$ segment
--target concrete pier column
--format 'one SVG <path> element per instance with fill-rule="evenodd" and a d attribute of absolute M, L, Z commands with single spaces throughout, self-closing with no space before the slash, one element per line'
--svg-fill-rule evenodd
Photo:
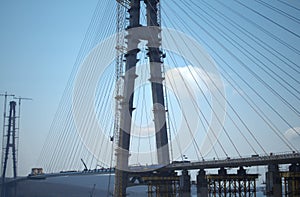
<path fill-rule="evenodd" d="M 184 170 L 183 169 L 182 174 L 180 177 L 180 188 L 181 192 L 180 192 L 182 197 L 190 197 L 191 195 L 191 182 L 190 178 L 191 178 L 189 174 L 188 170 Z"/>
<path fill-rule="evenodd" d="M 204 169 L 200 169 L 197 176 L 197 197 L 208 197 L 208 183 L 206 177 L 206 173 Z"/>
<path fill-rule="evenodd" d="M 226 181 L 227 173 L 227 169 L 226 169 L 223 167 L 222 167 L 218 170 L 218 174 L 219 178 L 217 181 L 219 182 L 217 182 L 218 186 L 218 195 L 221 196 L 226 196 L 226 183 L 225 185 Z M 224 178 L 221 178 L 222 177 Z"/>
<path fill-rule="evenodd" d="M 248 189 L 247 187 L 247 181 L 241 177 L 246 177 L 247 173 L 245 169 L 241 166 L 240 167 L 237 171 L 237 175 L 239 176 L 239 189 L 238 187 L 239 195 L 242 196 L 247 196 L 247 192 L 249 188 L 250 190 L 250 186 Z M 248 181 L 250 181 L 249 179 Z"/>
<path fill-rule="evenodd" d="M 245 176 L 247 174 L 245 169 L 241 166 L 237 171 L 237 174 L 241 176 Z"/>
<path fill-rule="evenodd" d="M 278 165 L 276 164 L 269 164 L 268 166 L 268 170 L 266 173 L 266 191 L 267 197 L 281 197 L 282 195 L 282 183 L 280 174 Z"/>
<path fill-rule="evenodd" d="M 227 175 L 227 170 L 223 167 L 221 167 L 218 171 L 218 175 L 225 176 Z"/>
<path fill-rule="evenodd" d="M 299 178 L 300 172 L 300 165 L 298 164 L 292 164 L 289 166 L 289 170 L 290 178 L 288 180 L 288 195 L 291 196 L 300 196 L 300 176 Z"/>

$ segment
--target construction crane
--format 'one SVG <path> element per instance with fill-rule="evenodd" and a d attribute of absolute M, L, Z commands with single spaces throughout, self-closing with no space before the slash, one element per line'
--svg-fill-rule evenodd
<path fill-rule="evenodd" d="M 86 164 L 82 158 L 81 159 L 82 164 L 83 162 L 84 167 L 84 171 L 88 171 L 87 165 Z"/>

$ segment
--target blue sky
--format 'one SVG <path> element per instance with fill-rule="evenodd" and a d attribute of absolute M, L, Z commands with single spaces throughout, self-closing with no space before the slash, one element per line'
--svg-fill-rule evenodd
<path fill-rule="evenodd" d="M 33 168 L 42 146 L 47 136 L 51 124 L 70 75 L 82 42 L 92 17 L 97 1 L 93 0 L 88 2 L 81 0 L 73 1 L 69 0 L 59 1 L 38 1 L 34 0 L 24 1 L 16 1 L 0 0 L 0 93 L 8 92 L 23 97 L 31 97 L 34 101 L 24 101 L 22 106 L 19 157 L 20 174 L 27 174 L 32 166 Z M 163 2 L 163 9 L 162 16 L 169 16 L 162 19 L 164 24 L 195 37 L 194 33 L 201 37 L 196 39 L 215 60 L 218 67 L 222 67 L 234 77 L 234 72 L 228 70 L 212 49 L 216 50 L 228 62 L 247 80 L 274 106 L 277 106 L 284 117 L 288 117 L 293 127 L 300 127 L 299 118 L 287 111 L 278 99 L 270 97 L 270 93 L 260 84 L 227 53 L 204 30 L 211 32 L 213 36 L 223 43 L 247 65 L 253 65 L 238 49 L 233 48 L 221 35 L 214 32 L 213 28 L 209 26 L 200 20 L 196 20 L 204 29 L 199 28 L 190 17 L 197 19 L 197 15 L 190 11 L 188 16 L 171 2 Z M 243 119 L 247 120 L 247 124 L 266 142 L 271 133 L 234 90 L 225 81 L 226 94 L 233 106 L 238 109 Z M 295 62 L 299 63 L 299 55 L 295 54 L 256 28 L 247 23 L 216 2 L 211 1 L 210 5 L 222 11 L 227 16 L 271 45 L 288 58 Z M 271 32 L 299 50 L 300 40 L 247 10 L 242 13 L 258 24 L 268 28 Z M 252 2 L 253 7 L 299 34 L 300 33 L 299 24 L 285 18 Z M 261 108 L 267 112 L 276 123 L 278 117 L 271 113 L 267 107 L 250 92 Z M 299 18 L 300 13 L 283 5 L 283 9 L 292 15 Z M 176 16 L 180 16 L 195 32 L 187 30 Z M 233 28 L 232 30 L 242 37 L 253 46 L 259 48 L 257 45 Z M 273 84 L 273 79 L 266 76 L 256 67 L 257 72 L 269 82 Z M 231 1 L 227 4 L 239 11 L 242 7 Z M 288 95 L 287 91 L 274 85 L 275 89 L 283 95 Z M 277 123 L 283 133 L 288 129 L 286 125 Z M 299 107 L 299 100 L 287 98 L 294 105 Z M 107 10 L 104 4 L 100 13 L 110 13 L 115 11 Z M 298 90 L 300 86 L 292 80 L 286 79 Z M 274 56 L 268 55 L 277 64 L 284 67 Z M 216 16 L 217 20 L 228 26 L 229 24 L 223 21 L 222 17 Z M 234 128 L 231 122 L 224 123 L 228 129 Z M 274 143 L 266 144 L 269 151 L 274 147 Z M 299 78 L 298 74 L 287 69 L 295 78 Z M 103 29 L 99 29 L 100 34 L 109 23 L 102 23 Z M 244 44 L 242 45 L 248 49 L 255 55 L 260 56 Z M 1 114 L 3 109 L 1 97 L 0 104 Z M 277 2 L 273 5 L 280 7 L 281 3 Z M 236 78 L 237 83 L 242 84 L 241 80 Z M 268 54 L 267 52 L 261 49 L 262 54 Z M 294 2 L 299 9 L 300 5 Z M 173 8 L 175 12 L 167 7 Z M 237 141 L 240 139 L 236 135 Z M 242 85 L 246 90 L 248 88 Z M 173 25 L 170 20 L 174 21 Z M 223 30 L 228 33 L 228 30 Z"/>
<path fill-rule="evenodd" d="M 0 41 L 1 45 L 0 50 L 1 55 L 0 66 L 0 92 L 3 93 L 6 91 L 22 97 L 31 97 L 34 101 L 24 101 L 22 107 L 22 113 L 20 137 L 19 160 L 20 174 L 24 174 L 29 172 L 31 167 L 34 167 L 36 160 L 49 129 L 64 89 L 66 85 L 81 44 L 95 8 L 97 1 L 69 1 L 8 1 L 4 0 L 0 2 L 0 24 L 1 28 L 0 37 Z M 1 98 L 1 115 L 3 110 L 3 98 Z M 1 126 L 2 124 L 2 115 L 1 117 Z"/>

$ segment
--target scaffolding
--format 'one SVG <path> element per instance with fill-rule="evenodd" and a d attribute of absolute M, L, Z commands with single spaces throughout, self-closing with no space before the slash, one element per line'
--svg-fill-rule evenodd
<path fill-rule="evenodd" d="M 256 196 L 256 179 L 258 178 L 258 174 L 248 174 L 242 175 L 232 174 L 228 174 L 226 175 L 208 175 L 206 176 L 208 181 L 208 190 L 209 196 L 240 196 L 245 196 L 243 197 L 250 196 Z"/>
<path fill-rule="evenodd" d="M 300 172 L 281 172 L 280 174 L 283 179 L 284 185 L 284 196 L 289 197 L 293 197 L 300 196 Z"/>
<path fill-rule="evenodd" d="M 147 185 L 148 189 L 148 197 L 174 197 L 179 196 L 180 188 L 179 189 L 180 181 L 180 177 L 176 175 L 165 176 L 161 175 L 155 175 L 153 176 L 143 177 L 143 179 Z"/>

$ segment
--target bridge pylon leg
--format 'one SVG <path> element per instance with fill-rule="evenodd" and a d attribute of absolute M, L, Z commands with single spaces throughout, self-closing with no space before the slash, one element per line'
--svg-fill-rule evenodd
<path fill-rule="evenodd" d="M 282 195 L 282 183 L 280 174 L 278 165 L 276 164 L 269 164 L 268 166 L 268 170 L 266 173 L 266 191 L 267 197 L 281 197 Z"/>

